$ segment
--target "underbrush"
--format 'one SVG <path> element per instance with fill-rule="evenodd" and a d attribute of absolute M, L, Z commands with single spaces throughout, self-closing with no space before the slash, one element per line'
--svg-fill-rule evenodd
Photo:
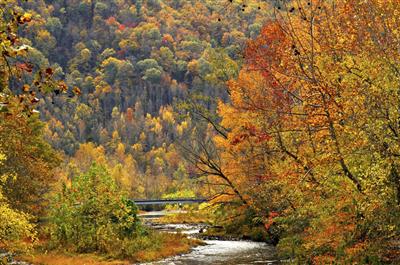
<path fill-rule="evenodd" d="M 214 216 L 212 212 L 207 208 L 207 204 L 205 203 L 199 205 L 195 204 L 196 205 L 186 205 L 182 206 L 176 205 L 168 205 L 165 209 L 168 213 L 164 216 L 157 219 L 157 223 L 168 223 L 172 224 L 193 223 L 205 223 L 212 224 L 214 221 Z"/>
<path fill-rule="evenodd" d="M 164 223 L 175 224 L 186 224 L 184 223 L 190 224 L 207 223 L 211 223 L 211 219 L 203 213 L 202 212 L 194 211 L 190 211 L 192 212 L 180 213 L 171 213 L 157 219 L 157 223 L 166 224 Z"/>
<path fill-rule="evenodd" d="M 122 264 L 126 261 L 134 262 L 139 261 L 151 261 L 186 252 L 199 242 L 191 240 L 180 234 L 166 234 L 151 230 L 144 226 L 138 216 L 138 209 L 132 201 L 126 199 L 125 195 L 110 176 L 105 168 L 94 164 L 86 173 L 74 177 L 70 183 L 64 183 L 59 191 L 52 195 L 46 224 L 41 227 L 40 233 L 42 240 L 36 243 L 32 255 L 24 258 L 36 264 Z M 121 263 L 114 263 L 121 259 Z"/>
<path fill-rule="evenodd" d="M 251 213 L 247 213 L 240 218 L 229 218 L 229 215 L 224 214 L 218 206 L 211 206 L 208 204 L 204 203 L 200 205 L 186 205 L 182 207 L 175 205 L 167 206 L 166 211 L 170 210 L 172 212 L 158 219 L 157 218 L 157 223 L 173 223 L 177 224 L 192 223 L 204 223 L 210 226 L 201 234 L 206 237 L 213 237 L 231 239 L 240 239 L 257 241 L 262 242 L 267 242 L 276 244 L 277 240 L 272 234 L 268 234 L 262 223 L 255 221 L 256 220 Z M 183 212 L 176 212 L 176 210 L 180 210 Z"/>
<path fill-rule="evenodd" d="M 152 231 L 147 234 L 148 235 L 137 237 L 134 239 L 120 242 L 119 248 L 109 249 L 108 253 L 97 252 L 87 253 L 83 253 L 71 252 L 70 249 L 61 247 L 57 248 L 51 247 L 50 242 L 41 239 L 35 246 L 33 251 L 28 255 L 20 256 L 21 259 L 34 264 L 53 265 L 77 265 L 85 264 L 90 265 L 94 264 L 105 265 L 119 265 L 132 264 L 132 262 L 145 262 L 159 260 L 167 257 L 189 252 L 195 246 L 199 245 L 200 241 L 188 238 L 180 234 L 170 234 Z"/>

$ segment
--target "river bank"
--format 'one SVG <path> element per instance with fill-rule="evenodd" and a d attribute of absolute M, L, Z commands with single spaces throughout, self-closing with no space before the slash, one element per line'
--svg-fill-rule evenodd
<path fill-rule="evenodd" d="M 168 216 L 164 216 L 159 223 L 161 212 L 147 214 L 148 218 L 145 219 L 146 224 L 156 230 L 172 234 L 184 234 L 191 238 L 195 238 L 202 239 L 205 244 L 195 247 L 188 253 L 170 257 L 160 261 L 155 261 L 147 263 L 142 263 L 142 265 L 210 265 L 262 264 L 269 265 L 281 263 L 276 252 L 276 250 L 273 246 L 263 242 L 259 242 L 244 240 L 238 237 L 226 235 L 213 235 L 207 232 L 208 229 L 216 228 L 205 223 L 170 223 L 166 222 Z"/>
<path fill-rule="evenodd" d="M 44 247 L 36 246 L 35 250 L 29 255 L 12 257 L 8 256 L 8 263 L 3 264 L 33 265 L 37 264 L 50 265 L 129 265 L 133 264 L 152 265 L 215 265 L 256 264 L 280 264 L 275 248 L 267 243 L 247 240 L 243 240 L 243 238 L 215 233 L 219 227 L 210 225 L 206 223 L 177 223 L 175 219 L 170 223 L 165 222 L 168 218 L 166 212 L 161 211 L 157 212 L 148 212 L 141 215 L 144 224 L 161 237 L 152 243 L 152 248 L 137 252 L 133 259 L 129 259 L 120 260 L 102 255 L 92 254 L 70 254 L 66 251 L 51 251 L 47 252 Z M 160 223 L 160 217 L 163 217 Z"/>
<path fill-rule="evenodd" d="M 135 255 L 130 258 L 124 259 L 120 259 L 102 254 L 95 253 L 85 254 L 69 253 L 68 250 L 49 250 L 44 246 L 46 242 L 41 242 L 42 246 L 36 244 L 33 250 L 29 254 L 21 255 L 12 255 L 8 254 L 8 263 L 0 263 L 1 265 L 6 264 L 37 265 L 35 264 L 47 265 L 125 265 L 135 264 L 157 260 L 161 260 L 170 257 L 190 252 L 195 247 L 204 244 L 200 240 L 193 238 L 189 238 L 185 235 L 180 233 L 166 233 L 154 230 L 149 238 L 144 241 L 137 242 L 139 250 L 135 252 Z"/>

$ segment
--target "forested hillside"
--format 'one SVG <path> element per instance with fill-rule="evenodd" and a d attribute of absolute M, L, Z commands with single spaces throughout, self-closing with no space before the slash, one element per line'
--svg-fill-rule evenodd
<path fill-rule="evenodd" d="M 266 242 L 263 247 L 277 252 L 272 262 L 286 262 L 296 264 L 400 264 L 400 54 L 400 6 L 398 0 L 310 0 L 247 0 L 177 0 L 39 1 L 0 0 L 0 249 L 17 254 L 32 253 L 21 257 L 36 264 L 84 264 L 115 264 L 119 258 L 122 264 L 155 260 L 190 251 L 191 247 L 202 243 L 179 233 L 174 234 L 156 231 L 144 223 L 134 198 L 207 198 L 206 202 L 192 207 L 179 205 L 165 207 L 173 210 L 158 222 L 202 223 L 198 235 L 204 239 L 242 239 Z M 199 254 L 199 262 L 210 256 L 205 245 L 205 255 Z M 255 263 L 257 255 L 245 255 Z"/>
<path fill-rule="evenodd" d="M 136 197 L 159 196 L 167 191 L 172 192 L 176 190 L 176 183 L 190 174 L 177 154 L 176 144 L 185 132 L 193 128 L 193 123 L 189 117 L 174 115 L 172 106 L 190 94 L 199 93 L 214 100 L 208 101 L 206 108 L 215 110 L 215 99 L 227 100 L 225 81 L 236 76 L 242 60 L 241 51 L 247 39 L 256 36 L 271 11 L 266 5 L 255 2 L 244 7 L 239 3 L 231 4 L 226 1 L 182 1 L 140 0 L 136 1 L 29 1 L 21 6 L 32 15 L 32 21 L 21 30 L 28 45 L 34 47 L 30 52 L 30 62 L 34 65 L 51 66 L 55 77 L 65 79 L 67 87 L 79 89 L 79 97 L 72 97 L 72 93 L 60 96 L 57 90 L 40 100 L 41 119 L 47 122 L 46 138 L 56 149 L 63 150 L 67 156 L 74 156 L 81 143 L 92 142 L 103 148 L 113 170 L 126 170 L 124 182 Z M 80 152 L 91 152 L 82 147 Z"/>

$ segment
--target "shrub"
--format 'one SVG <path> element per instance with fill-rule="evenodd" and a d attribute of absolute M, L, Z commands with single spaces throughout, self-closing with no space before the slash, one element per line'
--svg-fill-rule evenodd
<path fill-rule="evenodd" d="M 30 223 L 30 217 L 29 215 L 11 208 L 2 192 L 2 186 L 5 181 L 11 176 L 4 175 L 0 176 L 0 244 L 7 247 L 10 250 L 18 249 L 21 250 L 27 250 L 30 245 L 29 242 L 35 240 L 36 233 L 34 229 L 34 225 Z M 5 160 L 5 156 L 0 152 L 0 166 L 2 165 L 2 161 Z M 25 244 L 22 240 L 24 239 L 29 239 Z"/>
<path fill-rule="evenodd" d="M 10 208 L 8 204 L 4 202 L 0 202 L 0 244 L 6 246 L 7 249 L 12 250 L 16 250 L 23 251 L 28 250 L 30 246 L 30 242 L 34 240 L 36 234 L 33 226 L 29 220 L 29 215 L 15 210 Z M 29 241 L 21 241 L 24 239 L 29 239 Z"/>
<path fill-rule="evenodd" d="M 61 192 L 52 199 L 52 204 L 50 218 L 50 230 L 51 242 L 54 247 L 63 247 L 76 252 L 85 253 L 89 252 L 112 253 L 120 249 L 123 244 L 127 240 L 133 239 L 144 232 L 140 225 L 137 215 L 137 208 L 134 203 L 125 199 L 115 182 L 104 167 L 93 165 L 86 173 L 76 177 L 72 180 L 71 185 L 64 184 Z"/>

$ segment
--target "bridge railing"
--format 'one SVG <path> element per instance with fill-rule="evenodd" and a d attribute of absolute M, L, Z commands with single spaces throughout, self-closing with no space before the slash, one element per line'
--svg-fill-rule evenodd
<path fill-rule="evenodd" d="M 137 205 L 156 205 L 175 204 L 186 204 L 201 203 L 206 202 L 209 200 L 202 198 L 178 198 L 174 199 L 130 199 Z"/>

